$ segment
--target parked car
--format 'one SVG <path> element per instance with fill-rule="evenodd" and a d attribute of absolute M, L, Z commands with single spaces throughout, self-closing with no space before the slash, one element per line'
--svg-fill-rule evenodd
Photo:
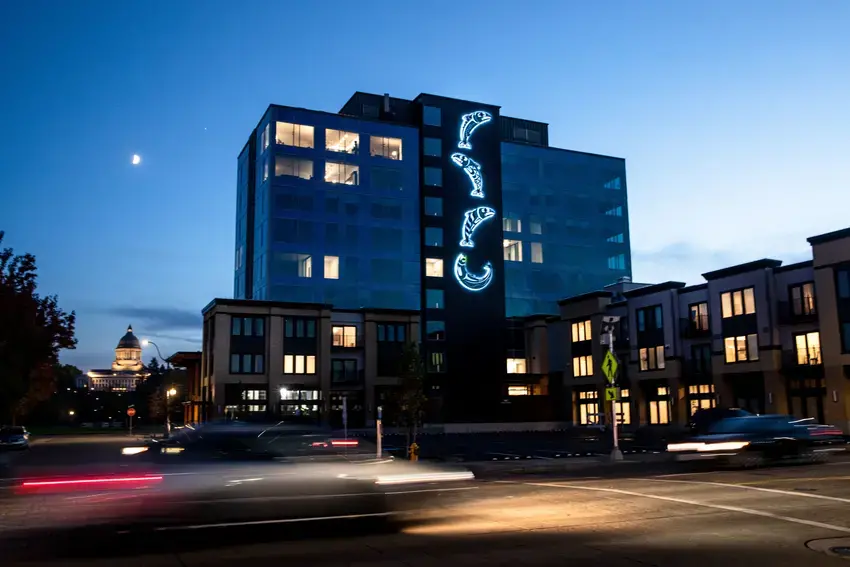
<path fill-rule="evenodd" d="M 722 419 L 709 427 L 706 434 L 694 436 L 686 441 L 668 444 L 667 449 L 678 461 L 716 461 L 736 467 L 749 468 L 785 460 L 801 460 L 815 462 L 826 460 L 831 453 L 846 450 L 846 442 L 842 433 L 838 428 L 814 423 L 812 419 L 799 419 L 785 415 L 750 415 Z"/>
<path fill-rule="evenodd" d="M 24 426 L 2 426 L 0 429 L 0 450 L 4 449 L 11 450 L 24 450 L 29 448 L 29 433 Z"/>
<path fill-rule="evenodd" d="M 739 408 L 726 408 L 716 407 L 697 410 L 691 417 L 688 423 L 688 428 L 691 435 L 699 435 L 707 433 L 711 426 L 724 419 L 730 418 L 750 416 L 754 414 Z"/>

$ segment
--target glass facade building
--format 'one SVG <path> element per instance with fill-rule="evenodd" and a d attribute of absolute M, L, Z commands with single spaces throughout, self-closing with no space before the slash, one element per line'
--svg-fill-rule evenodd
<path fill-rule="evenodd" d="M 418 129 L 400 125 L 294 108 L 271 106 L 239 160 L 236 250 L 235 297 L 306 303 L 329 303 L 340 309 L 356 309 L 364 307 L 417 310 L 420 306 L 419 149 Z"/>
<path fill-rule="evenodd" d="M 622 277 L 631 275 L 631 266 L 626 185 L 625 163 L 623 159 L 521 143 L 501 142 L 504 257 L 505 262 L 506 316 L 511 317 L 538 314 L 557 314 L 558 300 L 604 287 Z"/>

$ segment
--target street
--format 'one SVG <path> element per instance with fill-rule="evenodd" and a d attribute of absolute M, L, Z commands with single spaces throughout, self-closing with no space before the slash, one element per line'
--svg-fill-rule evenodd
<path fill-rule="evenodd" d="M 367 518 L 335 518 L 333 522 L 297 522 L 232 525 L 210 528 L 201 525 L 163 531 L 141 542 L 92 535 L 68 551 L 51 538 L 34 546 L 10 545 L 3 550 L 5 566 L 17 565 L 14 560 L 42 560 L 28 565 L 125 565 L 207 567 L 241 564 L 278 565 L 290 562 L 315 566 L 562 565 L 589 561 L 601 566 L 651 565 L 660 566 L 746 565 L 761 564 L 796 566 L 838 565 L 842 559 L 829 555 L 831 548 L 850 547 L 850 461 L 839 458 L 827 464 L 777 467 L 748 471 L 691 471 L 671 466 L 664 470 L 629 466 L 622 475 L 610 474 L 622 465 L 609 465 L 551 474 L 502 476 L 480 481 L 467 489 L 434 493 L 423 510 L 403 516 L 392 530 Z M 49 455 L 85 450 L 94 457 L 117 443 L 103 438 L 84 441 L 57 440 L 35 446 L 28 458 L 49 460 Z M 0 520 L 5 528 L 25 520 L 26 512 L 7 499 L 0 499 Z"/>

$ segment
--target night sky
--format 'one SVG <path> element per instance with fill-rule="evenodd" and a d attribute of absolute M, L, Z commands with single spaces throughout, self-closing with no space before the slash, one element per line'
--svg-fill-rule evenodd
<path fill-rule="evenodd" d="M 627 158 L 635 280 L 699 282 L 704 271 L 768 256 L 791 262 L 810 255 L 805 237 L 849 226 L 850 39 L 847 34 L 850 3 L 842 0 L 788 1 L 506 1 L 238 1 L 2 0 L 0 10 L 0 230 L 6 230 L 6 245 L 37 255 L 41 292 L 59 294 L 62 307 L 77 311 L 79 346 L 62 359 L 86 369 L 109 365 L 117 342 L 130 322 L 140 338 L 155 339 L 164 353 L 200 349 L 201 310 L 212 298 L 232 295 L 236 157 L 270 102 L 336 112 L 356 89 L 408 98 L 425 92 L 501 105 L 505 114 L 550 123 L 550 145 Z M 143 159 L 137 167 L 130 164 L 134 153 Z"/>

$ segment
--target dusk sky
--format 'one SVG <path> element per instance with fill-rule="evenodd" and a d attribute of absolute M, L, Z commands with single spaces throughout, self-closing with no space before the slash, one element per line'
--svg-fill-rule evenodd
<path fill-rule="evenodd" d="M 356 89 L 407 98 L 426 92 L 501 105 L 505 114 L 550 123 L 550 145 L 627 158 L 634 280 L 648 282 L 678 280 L 696 284 L 707 270 L 765 257 L 794 261 L 809 257 L 808 236 L 850 226 L 850 35 L 850 2 L 845 0 L 755 1 L 466 1 L 239 1 L 3 0 L 0 6 L 0 230 L 6 230 L 5 245 L 37 255 L 41 292 L 59 294 L 61 307 L 78 312 L 78 350 L 63 354 L 63 360 L 85 369 L 107 366 L 128 322 L 140 338 L 153 337 L 166 356 L 177 350 L 200 350 L 201 310 L 213 297 L 232 297 L 236 157 L 270 102 L 336 112 Z M 130 165 L 133 153 L 143 157 L 140 166 Z"/>

